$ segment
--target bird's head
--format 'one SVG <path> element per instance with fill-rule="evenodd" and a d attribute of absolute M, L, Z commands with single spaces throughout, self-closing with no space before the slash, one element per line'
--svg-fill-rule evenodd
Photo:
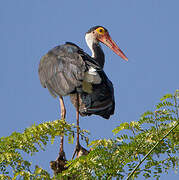
<path fill-rule="evenodd" d="M 111 38 L 109 34 L 107 29 L 101 26 L 96 26 L 94 27 L 93 27 L 86 33 L 85 38 L 87 43 L 89 47 L 93 47 L 91 46 L 95 43 L 99 43 L 100 42 L 104 44 L 114 51 L 115 53 L 125 60 L 128 61 L 128 59 L 122 51 L 117 45 Z"/>

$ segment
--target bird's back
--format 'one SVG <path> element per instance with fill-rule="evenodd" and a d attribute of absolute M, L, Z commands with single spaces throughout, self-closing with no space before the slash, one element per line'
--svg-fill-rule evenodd
<path fill-rule="evenodd" d="M 78 86 L 81 86 L 82 81 L 84 77 L 84 73 L 86 69 L 86 67 L 85 63 L 82 58 L 79 54 L 78 52 L 79 48 L 77 46 L 70 44 L 66 44 L 64 45 L 58 46 L 49 51 L 46 55 L 42 57 L 39 66 L 39 76 L 41 83 L 43 87 L 47 87 L 50 92 L 53 96 L 63 96 L 68 95 L 72 92 L 75 91 Z"/>

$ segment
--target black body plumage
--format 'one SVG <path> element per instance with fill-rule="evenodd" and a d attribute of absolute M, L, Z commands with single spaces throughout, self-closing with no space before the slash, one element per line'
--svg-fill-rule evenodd
<path fill-rule="evenodd" d="M 39 66 L 39 75 L 40 81 L 43 87 L 48 89 L 54 97 L 59 96 L 63 96 L 70 95 L 72 103 L 76 108 L 76 93 L 80 94 L 79 95 L 79 111 L 82 116 L 90 115 L 94 114 L 99 115 L 107 119 L 114 113 L 114 108 L 115 104 L 114 99 L 114 93 L 113 86 L 110 80 L 108 79 L 101 66 L 98 62 L 87 54 L 80 48 L 76 45 L 72 43 L 68 43 L 56 47 L 49 51 L 46 55 L 42 57 Z M 89 71 L 90 67 L 96 70 L 96 74 L 90 74 Z"/>
<path fill-rule="evenodd" d="M 79 111 L 81 116 L 89 116 L 93 114 L 102 116 L 103 118 L 108 119 L 109 119 L 110 115 L 113 115 L 114 113 L 115 108 L 114 91 L 112 82 L 109 80 L 104 71 L 100 71 L 99 73 L 102 80 L 100 84 L 93 84 L 92 87 L 93 90 L 92 93 L 88 93 L 83 91 L 80 93 L 79 94 Z M 74 93 L 70 94 L 72 104 L 76 107 L 77 107 L 76 101 L 77 103 L 77 98 L 76 94 L 72 94 Z"/>

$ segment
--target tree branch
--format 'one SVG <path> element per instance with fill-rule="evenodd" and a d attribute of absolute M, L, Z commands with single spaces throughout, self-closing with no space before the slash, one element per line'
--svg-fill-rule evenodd
<path fill-rule="evenodd" d="M 132 171 L 126 179 L 127 180 L 129 180 L 135 172 L 137 169 L 144 161 L 152 152 L 158 145 L 158 144 L 166 138 L 179 124 L 179 118 L 176 123 L 165 136 L 156 143 L 144 157 Z"/>

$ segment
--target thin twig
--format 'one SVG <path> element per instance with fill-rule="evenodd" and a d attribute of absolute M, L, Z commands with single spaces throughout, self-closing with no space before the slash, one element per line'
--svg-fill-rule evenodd
<path fill-rule="evenodd" d="M 129 175 L 126 179 L 127 180 L 129 180 L 132 176 L 136 170 L 143 162 L 152 152 L 158 145 L 158 144 L 166 138 L 179 124 L 179 118 L 177 123 L 176 121 L 176 125 L 173 126 L 167 134 L 154 145 L 152 149 L 151 147 L 151 149 L 145 156 L 138 164 Z"/>

